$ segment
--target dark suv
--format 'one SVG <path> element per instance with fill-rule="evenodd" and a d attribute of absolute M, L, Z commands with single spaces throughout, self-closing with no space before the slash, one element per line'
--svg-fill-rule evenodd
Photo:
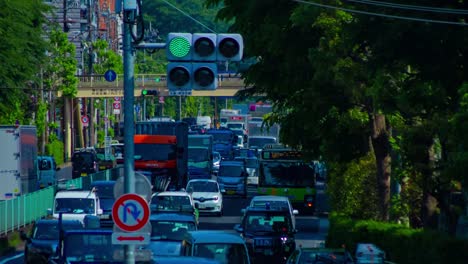
<path fill-rule="evenodd" d="M 94 173 L 98 171 L 98 159 L 95 151 L 89 150 L 82 150 L 74 152 L 74 153 L 72 157 L 72 177 L 73 179 L 77 178 L 81 176 L 86 176 L 90 174 Z"/>
<path fill-rule="evenodd" d="M 285 263 L 287 259 L 296 248 L 295 237 L 296 230 L 293 227 L 291 216 L 288 208 L 278 207 L 272 207 L 268 204 L 263 208 L 258 208 L 248 207 L 245 209 L 241 224 L 236 225 L 234 229 L 240 233 L 245 241 L 248 248 L 250 257 L 253 263 Z"/>

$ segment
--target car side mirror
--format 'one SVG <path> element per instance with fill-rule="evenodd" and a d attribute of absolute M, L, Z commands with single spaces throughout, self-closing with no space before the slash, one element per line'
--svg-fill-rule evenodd
<path fill-rule="evenodd" d="M 49 216 L 49 217 L 53 215 L 53 212 L 51 208 L 48 208 L 46 212 L 47 212 L 47 216 Z"/>
<path fill-rule="evenodd" d="M 293 211 L 293 215 L 298 215 L 299 213 L 299 211 L 295 209 Z"/>
<path fill-rule="evenodd" d="M 99 215 L 103 214 L 103 209 L 97 209 L 97 214 Z"/>
<path fill-rule="evenodd" d="M 241 214 L 245 214 L 246 210 L 245 208 L 243 209 L 241 209 Z"/>
<path fill-rule="evenodd" d="M 234 230 L 240 233 L 244 232 L 243 231 L 243 229 L 240 224 L 236 224 L 234 227 Z"/>
<path fill-rule="evenodd" d="M 226 190 L 225 189 L 221 189 L 221 193 L 224 194 L 226 193 Z"/>

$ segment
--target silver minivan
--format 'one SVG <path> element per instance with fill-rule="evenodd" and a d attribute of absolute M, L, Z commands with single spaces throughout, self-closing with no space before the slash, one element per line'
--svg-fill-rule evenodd
<path fill-rule="evenodd" d="M 250 258 L 249 260 L 248 250 L 244 241 L 239 235 L 235 234 L 227 233 L 217 230 L 206 230 L 200 231 L 189 231 L 182 243 L 182 255 L 189 256 L 200 257 L 209 259 L 213 259 L 223 264 L 250 264 Z"/>

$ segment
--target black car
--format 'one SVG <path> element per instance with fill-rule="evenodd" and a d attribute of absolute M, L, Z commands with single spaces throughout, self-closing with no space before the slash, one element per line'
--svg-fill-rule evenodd
<path fill-rule="evenodd" d="M 293 227 L 291 216 L 287 208 L 279 207 L 273 207 L 268 205 L 263 208 L 256 208 L 248 207 L 245 209 L 241 224 L 236 225 L 234 229 L 241 234 L 247 245 L 250 257 L 254 263 L 267 263 L 271 264 L 276 263 L 285 263 L 287 259 L 296 248 L 295 237 L 296 230 Z"/>
<path fill-rule="evenodd" d="M 35 222 L 30 235 L 21 232 L 21 237 L 24 241 L 25 239 L 24 256 L 25 263 L 47 263 L 50 256 L 55 253 L 59 240 L 59 221 L 55 219 L 43 219 Z M 84 228 L 81 222 L 77 220 L 62 220 L 62 230 L 79 229 Z"/>
<path fill-rule="evenodd" d="M 112 217 L 112 208 L 115 201 L 114 194 L 114 186 L 116 182 L 111 180 L 107 181 L 103 180 L 104 181 L 93 181 L 91 184 L 91 189 L 95 189 L 96 193 L 99 198 L 100 206 L 103 212 L 100 216 L 99 214 L 100 222 L 100 226 L 105 228 L 109 227 L 113 227 L 114 223 Z"/>
<path fill-rule="evenodd" d="M 81 176 L 86 176 L 90 174 L 94 173 L 98 171 L 98 159 L 95 151 L 87 150 L 81 150 L 73 153 L 72 160 L 72 177 L 73 179 L 77 178 Z"/>

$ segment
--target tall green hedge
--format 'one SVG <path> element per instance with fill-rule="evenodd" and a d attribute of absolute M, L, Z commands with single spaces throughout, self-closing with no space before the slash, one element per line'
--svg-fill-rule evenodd
<path fill-rule="evenodd" d="M 399 264 L 440 264 L 444 263 L 459 264 L 464 264 L 468 263 L 468 240 L 459 240 L 444 233 L 420 229 L 412 229 L 398 224 L 386 223 L 374 221 L 355 221 L 342 215 L 332 214 L 330 217 L 330 226 L 326 243 L 327 247 L 339 247 L 344 244 L 351 252 L 355 251 L 357 243 L 372 243 L 376 245 L 386 252 L 387 260 L 395 262 Z"/>
<path fill-rule="evenodd" d="M 60 165 L 64 163 L 64 143 L 56 139 L 54 139 L 49 142 L 51 143 L 46 144 L 46 151 L 47 155 L 53 156 L 55 158 L 57 165 Z"/>

